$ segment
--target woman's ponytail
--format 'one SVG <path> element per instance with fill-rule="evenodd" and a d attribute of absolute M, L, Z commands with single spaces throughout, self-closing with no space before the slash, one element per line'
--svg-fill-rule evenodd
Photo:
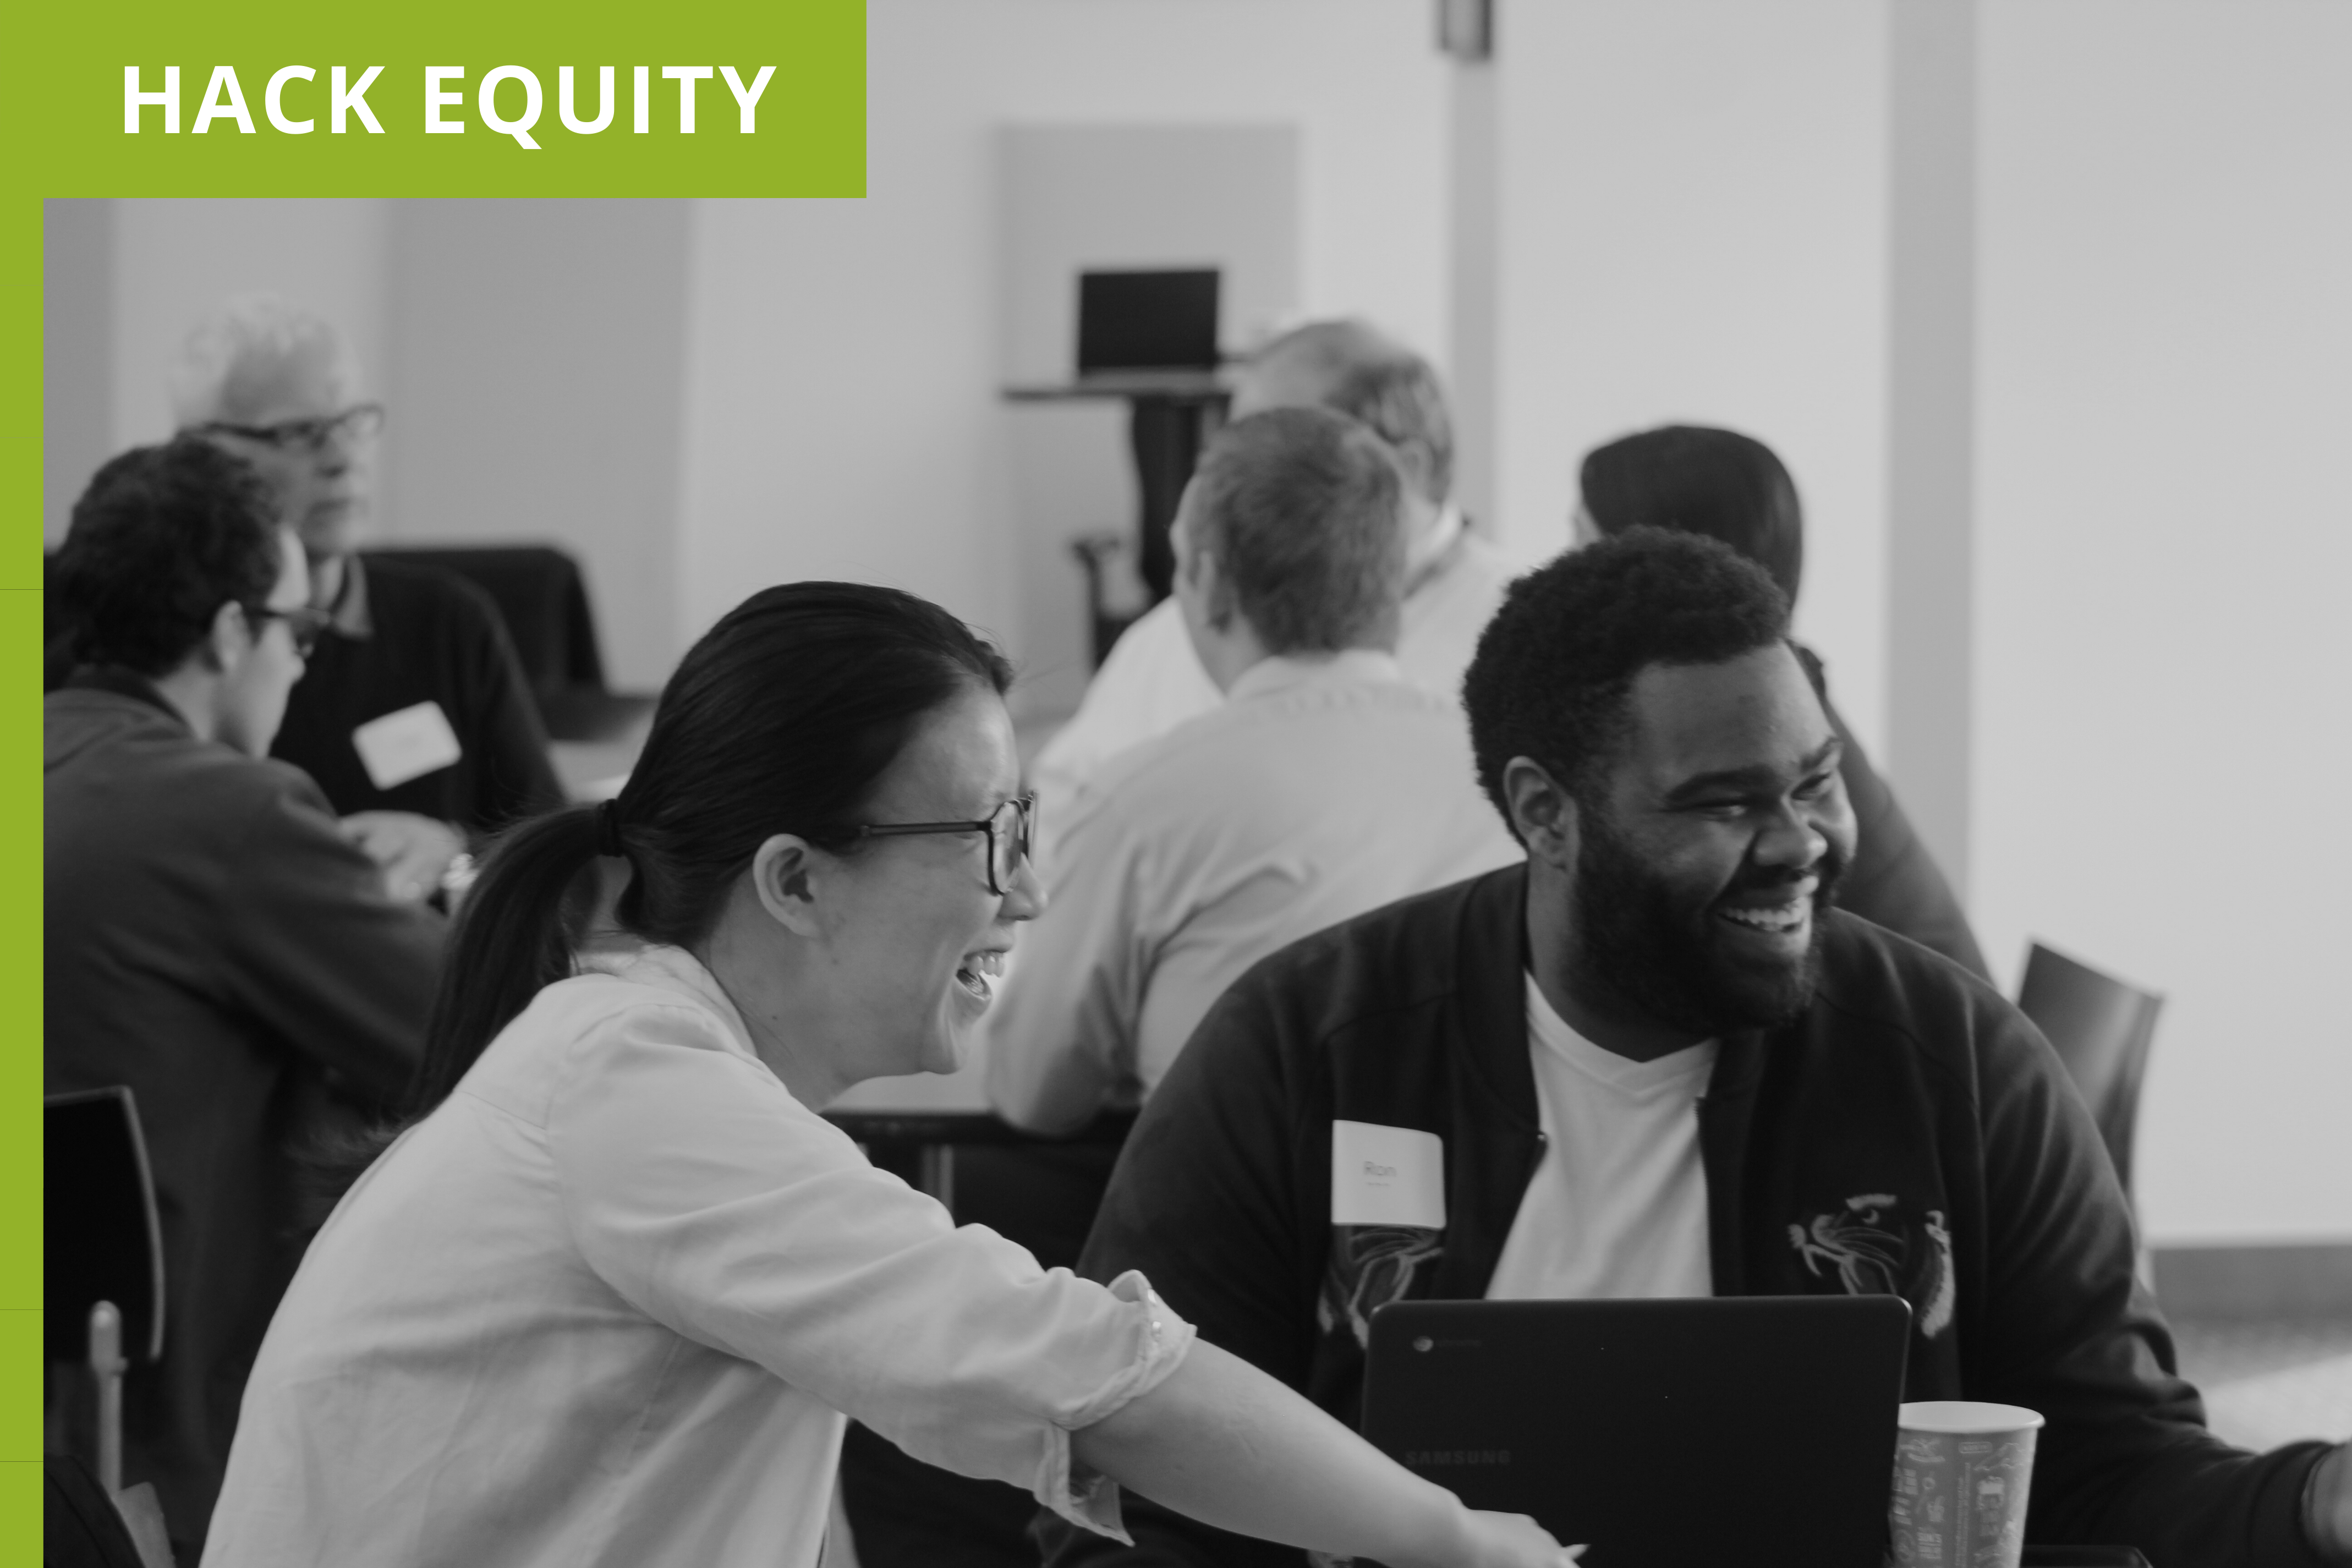
<path fill-rule="evenodd" d="M 598 856 L 610 806 L 583 805 L 564 809 L 517 825 L 496 839 L 452 923 L 443 972 L 426 1032 L 425 1055 L 412 1089 L 409 1114 L 420 1118 L 444 1100 L 493 1038 L 546 986 L 572 973 L 573 952 L 593 909 L 594 879 L 582 875 Z"/>

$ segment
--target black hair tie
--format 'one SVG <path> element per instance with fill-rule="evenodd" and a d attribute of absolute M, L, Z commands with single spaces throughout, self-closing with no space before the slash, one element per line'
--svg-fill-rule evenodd
<path fill-rule="evenodd" d="M 616 799 L 607 799 L 599 805 L 596 812 L 596 845 L 599 855 L 622 858 L 626 853 L 622 838 L 620 816 Z"/>

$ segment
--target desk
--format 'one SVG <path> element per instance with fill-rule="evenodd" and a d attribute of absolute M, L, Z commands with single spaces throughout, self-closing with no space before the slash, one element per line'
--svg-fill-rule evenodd
<path fill-rule="evenodd" d="M 1003 395 L 1009 403 L 1033 403 L 1116 398 L 1129 404 L 1130 441 L 1140 492 L 1138 544 L 1138 569 L 1154 604 L 1168 595 L 1172 587 L 1173 560 L 1169 533 L 1184 485 L 1190 479 L 1205 439 L 1221 425 L 1234 388 L 1223 373 L 1197 371 L 1139 372 L 1093 374 L 1067 384 L 1005 387 Z"/>
<path fill-rule="evenodd" d="M 1133 1110 L 1107 1110 L 1074 1136 L 1048 1139 L 1025 1132 L 1000 1120 L 990 1108 L 984 1090 L 984 1066 L 977 1050 L 957 1073 L 875 1079 L 851 1089 L 823 1113 L 865 1147 L 876 1166 L 890 1170 L 952 1210 L 955 1203 L 954 1157 L 957 1147 L 1116 1147 L 1123 1142 L 1136 1114 Z"/>

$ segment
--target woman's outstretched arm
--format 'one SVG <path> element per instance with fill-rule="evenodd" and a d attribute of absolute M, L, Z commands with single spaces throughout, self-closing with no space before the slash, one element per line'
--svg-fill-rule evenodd
<path fill-rule="evenodd" d="M 1296 1393 L 1237 1357 L 1197 1339 L 1176 1371 L 1109 1416 L 1071 1434 L 1074 1458 L 1161 1504 L 1223 1530 L 1338 1556 L 1372 1558 L 1398 1568 L 1564 1568 L 1574 1557 L 1530 1518 L 1468 1510 L 1450 1491 L 1412 1474 Z"/>

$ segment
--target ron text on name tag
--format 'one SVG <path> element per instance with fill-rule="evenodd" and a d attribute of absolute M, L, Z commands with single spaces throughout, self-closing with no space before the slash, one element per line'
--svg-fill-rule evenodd
<path fill-rule="evenodd" d="M 386 791 L 459 761 L 464 752 L 445 713 L 437 702 L 428 700 L 382 716 L 359 726 L 352 734 L 353 744 L 374 787 Z"/>
<path fill-rule="evenodd" d="M 1331 1222 L 1335 1225 L 1408 1226 L 1436 1229 L 1444 1228 L 1444 1142 L 1437 1134 L 1417 1130 L 1336 1119 L 1332 1124 Z"/>

